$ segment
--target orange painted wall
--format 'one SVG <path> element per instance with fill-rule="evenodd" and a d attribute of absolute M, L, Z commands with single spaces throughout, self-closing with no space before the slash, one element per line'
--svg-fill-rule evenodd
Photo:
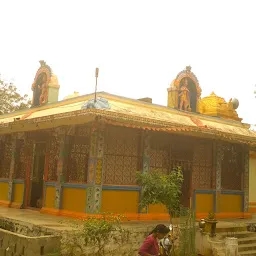
<path fill-rule="evenodd" d="M 13 187 L 13 202 L 15 203 L 22 204 L 23 200 L 24 192 L 24 184 L 14 184 Z"/>
<path fill-rule="evenodd" d="M 196 212 L 199 213 L 206 213 L 210 212 L 214 210 L 214 195 L 212 194 L 196 194 Z"/>
<path fill-rule="evenodd" d="M 6 182 L 0 182 L 0 200 L 8 201 L 8 183 Z"/>
<path fill-rule="evenodd" d="M 164 205 L 160 204 L 155 204 L 157 205 L 149 205 L 148 209 L 148 213 L 162 213 L 160 214 L 164 213 L 168 213 L 166 207 Z"/>
<path fill-rule="evenodd" d="M 139 192 L 137 191 L 131 191 L 103 190 L 102 193 L 102 201 L 101 212 L 122 213 L 138 213 L 139 197 Z"/>
<path fill-rule="evenodd" d="M 85 212 L 86 206 L 86 190 L 82 188 L 65 188 L 63 189 L 62 200 L 62 209 L 64 210 L 78 212 Z"/>
<path fill-rule="evenodd" d="M 49 186 L 46 187 L 45 200 L 44 198 L 45 202 L 45 207 L 48 208 L 54 208 L 55 206 L 55 191 L 56 191 L 55 187 Z"/>
<path fill-rule="evenodd" d="M 222 194 L 220 197 L 220 212 L 224 212 L 225 213 L 230 212 L 234 212 L 234 213 L 243 211 L 242 210 L 241 208 L 242 204 L 242 196 L 240 195 L 232 195 Z"/>

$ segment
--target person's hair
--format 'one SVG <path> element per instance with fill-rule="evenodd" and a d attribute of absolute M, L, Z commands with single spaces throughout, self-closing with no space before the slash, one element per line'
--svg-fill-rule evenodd
<path fill-rule="evenodd" d="M 151 234 L 155 233 L 166 234 L 170 232 L 170 229 L 163 224 L 159 224 L 149 233 Z"/>

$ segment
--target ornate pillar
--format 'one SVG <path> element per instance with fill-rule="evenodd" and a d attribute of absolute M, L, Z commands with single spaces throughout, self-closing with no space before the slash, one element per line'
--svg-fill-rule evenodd
<path fill-rule="evenodd" d="M 68 138 L 66 135 L 66 131 L 64 128 L 60 128 L 56 130 L 57 132 L 57 136 L 59 136 L 60 146 L 57 168 L 57 178 L 55 196 L 55 209 L 60 210 L 61 208 L 62 194 L 62 190 L 64 181 L 64 177 L 66 168 L 66 162 L 67 164 L 66 158 L 68 154 L 67 153 L 68 142 Z"/>
<path fill-rule="evenodd" d="M 87 181 L 88 185 L 87 192 L 86 213 L 92 214 L 95 213 L 99 213 L 101 209 L 101 198 L 102 194 L 103 176 L 103 167 L 104 145 L 104 128 L 99 126 L 97 127 L 92 127 L 91 132 L 90 150 L 89 154 L 88 169 L 88 176 Z"/>
<path fill-rule="evenodd" d="M 17 136 L 12 136 L 11 139 L 11 148 L 12 152 L 10 164 L 10 169 L 8 185 L 8 201 L 11 202 L 13 201 L 13 180 L 14 176 L 15 166 L 17 152 Z"/>
<path fill-rule="evenodd" d="M 150 169 L 150 136 L 149 131 L 145 131 L 143 134 L 143 170 L 141 171 L 145 172 L 148 172 Z"/>
<path fill-rule="evenodd" d="M 25 170 L 24 191 L 23 202 L 21 207 L 23 208 L 27 206 L 29 204 L 28 200 L 30 195 L 29 196 L 30 190 L 29 191 L 30 186 L 30 182 L 31 172 L 33 164 L 33 151 L 34 153 L 33 141 L 28 133 L 25 136 L 24 143 L 25 141 L 25 161 L 26 165 Z"/>
<path fill-rule="evenodd" d="M 151 137 L 149 131 L 143 131 L 142 134 L 142 170 L 143 173 L 146 173 L 150 171 L 150 143 Z M 138 208 L 139 213 L 148 213 L 148 207 L 146 207 L 142 209 L 139 204 L 139 210 Z M 139 197 L 141 202 L 141 196 L 142 191 L 140 189 L 140 193 Z"/>
<path fill-rule="evenodd" d="M 243 206 L 244 209 L 243 210 L 244 212 L 248 212 L 249 206 L 249 149 L 247 145 L 245 146 L 244 147 L 244 151 L 243 149 L 244 155 L 243 154 L 244 160 L 244 165 L 243 182 L 243 189 L 244 193 Z"/>
<path fill-rule="evenodd" d="M 216 187 L 215 204 L 215 211 L 218 212 L 220 211 L 220 205 L 221 187 L 221 182 L 222 164 L 224 154 L 223 147 L 222 143 L 217 142 L 216 145 L 216 151 L 215 149 L 216 155 L 215 161 L 216 171 Z"/>

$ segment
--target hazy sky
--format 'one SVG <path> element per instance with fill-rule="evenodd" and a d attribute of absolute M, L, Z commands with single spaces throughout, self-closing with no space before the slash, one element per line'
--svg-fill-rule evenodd
<path fill-rule="evenodd" d="M 20 1 L 0 0 L 0 7 L 1 38 L 0 43 L 0 72 L 6 77 L 12 79 L 19 89 L 25 93 L 30 93 L 33 80 L 41 59 L 45 60 L 52 68 L 54 73 L 58 76 L 60 85 L 60 99 L 76 90 L 82 94 L 91 93 L 94 89 L 94 71 L 96 66 L 100 68 L 98 90 L 133 98 L 152 97 L 155 104 L 167 105 L 167 88 L 176 75 L 188 65 L 192 65 L 192 70 L 198 78 L 204 96 L 209 95 L 212 91 L 228 100 L 234 96 L 240 100 L 239 114 L 247 123 L 256 124 L 256 101 L 253 92 L 256 88 L 256 4 L 255 0 L 232 1 L 226 0 L 215 1 L 201 0 L 178 1 L 150 0 L 103 0 L 59 1 L 55 0 L 33 1 L 24 0 Z"/>

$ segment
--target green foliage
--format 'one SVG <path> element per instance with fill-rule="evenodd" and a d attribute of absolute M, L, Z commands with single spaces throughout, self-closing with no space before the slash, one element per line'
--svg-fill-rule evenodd
<path fill-rule="evenodd" d="M 176 250 L 177 250 L 177 255 L 180 256 L 188 255 L 191 256 L 195 256 L 197 255 L 196 250 L 196 246 L 195 242 L 196 236 L 196 231 L 195 222 L 196 224 L 195 216 L 194 212 L 187 208 L 181 208 L 180 213 L 180 227 L 179 240 L 179 244 Z"/>
<path fill-rule="evenodd" d="M 69 234 L 64 235 L 62 239 L 62 254 L 66 256 L 70 256 L 77 255 L 81 256 L 98 255 L 98 256 L 105 255 L 109 255 L 109 248 L 111 243 L 116 245 L 118 249 L 129 240 L 131 232 L 121 227 L 121 221 L 125 218 L 121 215 L 107 214 L 103 214 L 100 216 L 90 217 L 82 221 L 77 222 L 73 224 L 74 232 L 72 232 L 72 236 Z"/>
<path fill-rule="evenodd" d="M 183 180 L 183 174 L 181 169 L 182 168 L 178 167 L 173 169 L 170 173 L 166 175 L 159 172 L 153 172 L 155 171 L 144 173 L 137 173 L 137 181 L 138 185 L 142 186 L 141 208 L 143 208 L 151 204 L 161 204 L 165 205 L 170 215 L 175 215 L 179 211 L 181 191 Z"/>
<path fill-rule="evenodd" d="M 28 98 L 28 95 L 23 95 L 25 96 L 20 95 L 17 90 L 17 87 L 11 83 L 10 83 L 3 81 L 0 77 L 0 115 L 4 114 L 23 109 L 30 107 L 31 102 Z"/>

